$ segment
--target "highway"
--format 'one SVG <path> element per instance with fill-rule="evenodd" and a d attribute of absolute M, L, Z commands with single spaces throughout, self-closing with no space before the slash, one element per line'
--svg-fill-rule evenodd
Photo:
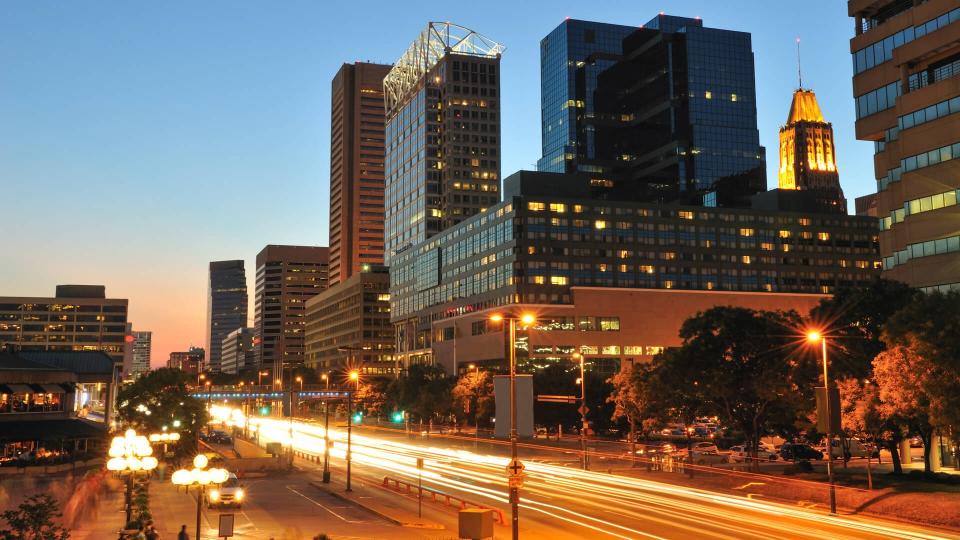
<path fill-rule="evenodd" d="M 822 511 L 636 478 L 591 471 L 525 457 L 525 484 L 521 494 L 521 530 L 523 538 L 549 538 L 553 540 L 582 538 L 661 539 L 712 538 L 722 539 L 823 538 L 839 539 L 896 538 L 919 539 L 960 538 L 953 533 L 862 516 L 832 516 Z M 505 447 L 494 447 L 476 453 L 441 439 L 410 439 L 402 433 L 354 429 L 352 440 L 353 468 L 355 476 L 374 483 L 386 476 L 415 483 L 417 477 L 416 458 L 424 458 L 423 485 L 501 510 L 509 521 L 505 468 L 509 461 Z M 276 441 L 288 446 L 292 437 L 296 451 L 322 456 L 325 434 L 321 424 L 256 417 L 249 421 L 259 432 L 261 442 Z M 341 468 L 346 454 L 346 434 L 343 428 L 331 429 L 331 460 Z M 218 411 L 214 414 L 241 426 L 243 420 L 238 411 Z M 498 527 L 497 538 L 509 538 L 509 528 Z"/>

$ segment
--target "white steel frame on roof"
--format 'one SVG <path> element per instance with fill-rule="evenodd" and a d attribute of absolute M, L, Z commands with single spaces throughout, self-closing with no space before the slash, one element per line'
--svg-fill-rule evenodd
<path fill-rule="evenodd" d="M 486 37 L 467 28 L 448 22 L 430 22 L 396 63 L 384 79 L 385 106 L 388 117 L 392 115 L 395 109 L 407 96 L 410 91 L 417 86 L 423 76 L 447 53 L 452 53 L 482 57 L 496 58 L 505 50 L 504 46 Z"/>

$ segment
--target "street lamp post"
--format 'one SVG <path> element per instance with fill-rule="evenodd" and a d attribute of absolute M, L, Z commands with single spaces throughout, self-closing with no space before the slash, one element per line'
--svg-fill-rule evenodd
<path fill-rule="evenodd" d="M 836 500 L 835 487 L 832 466 L 832 418 L 830 388 L 830 381 L 828 371 L 827 340 L 826 337 L 817 331 L 810 331 L 807 335 L 808 341 L 815 343 L 819 341 L 821 345 L 825 394 L 826 436 L 827 434 L 826 453 L 829 486 L 830 514 L 836 514 Z"/>
<path fill-rule="evenodd" d="M 579 410 L 581 417 L 580 442 L 582 461 L 582 469 L 587 470 L 588 466 L 586 446 L 586 438 L 585 440 L 587 426 L 585 392 L 585 368 L 584 364 L 585 360 L 584 355 L 580 353 L 573 353 L 574 360 L 579 361 L 581 394 L 580 401 L 581 406 Z"/>
<path fill-rule="evenodd" d="M 204 454 L 197 454 L 193 460 L 194 469 L 181 469 L 174 472 L 171 477 L 171 482 L 177 486 L 184 486 L 189 492 L 189 488 L 195 486 L 199 487 L 197 495 L 195 540 L 201 540 L 201 519 L 202 503 L 204 498 L 206 485 L 212 484 L 221 484 L 227 481 L 229 473 L 226 469 L 218 468 L 207 469 L 208 459 Z M 242 491 L 237 495 L 242 498 Z"/>
<path fill-rule="evenodd" d="M 325 373 L 321 375 L 321 379 L 326 382 L 326 390 L 329 390 L 329 381 L 330 383 L 329 374 Z"/>
<path fill-rule="evenodd" d="M 348 401 L 347 430 L 348 436 L 346 456 L 346 491 L 352 491 L 351 486 L 352 445 L 352 416 L 353 418 L 352 403 L 353 393 L 348 392 L 347 397 Z M 359 391 L 359 372 L 355 370 L 349 373 L 350 379 L 356 381 L 356 390 Z"/>
<path fill-rule="evenodd" d="M 479 408 L 480 390 L 479 386 L 480 382 L 479 375 L 479 367 L 474 363 L 469 364 L 469 368 L 474 370 L 475 383 L 475 400 L 474 409 L 475 431 L 475 448 L 479 447 L 480 428 L 479 427 Z"/>
<path fill-rule="evenodd" d="M 134 475 L 141 470 L 149 472 L 158 466 L 158 461 L 152 454 L 152 449 L 147 437 L 136 434 L 135 430 L 129 428 L 123 436 L 113 437 L 108 453 L 110 458 L 107 463 L 107 470 L 128 474 L 125 499 L 126 513 L 126 523 L 130 523 L 132 516 L 132 495 L 134 479 Z"/>
<path fill-rule="evenodd" d="M 329 484 L 331 475 L 329 465 L 330 450 L 329 423 L 329 395 L 324 401 L 325 422 L 324 425 L 324 466 L 322 476 L 322 482 L 328 484 Z M 327 378 L 325 374 L 323 378 Z"/>
<path fill-rule="evenodd" d="M 511 453 L 512 463 L 517 461 L 518 456 L 517 447 L 518 440 L 517 425 L 516 380 L 516 356 L 515 352 L 516 324 L 519 319 L 527 327 L 535 323 L 535 317 L 531 314 L 523 314 L 519 318 L 505 316 L 501 314 L 494 314 L 489 318 L 495 322 L 508 322 L 508 351 L 510 386 L 510 414 L 511 420 L 510 433 Z M 509 491 L 511 507 L 511 523 L 512 539 L 517 540 L 519 536 L 519 486 L 511 480 L 509 487 Z"/>

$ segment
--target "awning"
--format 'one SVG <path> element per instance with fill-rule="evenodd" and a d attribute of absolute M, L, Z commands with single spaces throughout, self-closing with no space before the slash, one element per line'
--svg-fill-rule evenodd
<path fill-rule="evenodd" d="M 11 391 L 11 393 L 20 394 L 32 394 L 37 392 L 28 385 L 24 384 L 7 384 L 7 386 Z"/>
<path fill-rule="evenodd" d="M 6 385 L 0 384 L 0 394 L 11 394 L 13 393 L 11 389 Z"/>
<path fill-rule="evenodd" d="M 86 439 L 106 437 L 107 433 L 106 426 L 101 424 L 77 419 L 58 419 L 50 420 L 11 421 L 0 424 L 0 441 L 14 442 L 37 441 L 54 441 L 78 439 Z"/>
<path fill-rule="evenodd" d="M 36 384 L 31 386 L 39 386 L 43 392 L 53 394 L 60 394 L 65 393 L 65 389 L 61 385 L 57 384 L 45 383 L 40 384 Z"/>

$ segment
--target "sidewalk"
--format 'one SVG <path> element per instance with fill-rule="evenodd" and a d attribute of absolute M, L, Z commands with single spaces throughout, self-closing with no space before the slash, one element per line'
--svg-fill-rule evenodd
<path fill-rule="evenodd" d="M 405 508 L 410 503 L 406 501 L 401 501 L 400 496 L 392 497 L 384 497 L 381 489 L 361 481 L 352 483 L 352 492 L 345 492 L 345 482 L 333 482 L 326 484 L 319 481 L 311 481 L 310 485 L 328 495 L 360 507 L 377 516 L 402 527 L 426 529 L 445 529 L 444 525 L 421 517 Z"/>

